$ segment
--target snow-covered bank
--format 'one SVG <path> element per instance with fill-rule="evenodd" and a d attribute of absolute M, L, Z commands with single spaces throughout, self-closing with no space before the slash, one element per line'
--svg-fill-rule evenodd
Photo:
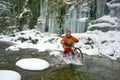
<path fill-rule="evenodd" d="M 105 32 L 105 33 L 98 31 L 89 31 L 89 32 L 78 34 L 79 33 L 75 33 L 71 34 L 73 35 L 80 39 L 80 42 L 76 43 L 75 46 L 77 46 L 81 48 L 82 52 L 87 54 L 90 55 L 98 55 L 102 54 L 108 56 L 113 59 L 116 59 L 120 57 L 120 36 L 119 38 L 120 32 L 114 31 Z M 18 33 L 17 32 L 15 36 L 0 36 L 0 40 L 3 41 L 7 41 L 15 43 L 16 44 L 5 49 L 8 50 L 12 50 L 14 51 L 26 48 L 34 48 L 38 49 L 39 52 L 48 51 L 55 51 L 55 50 L 59 51 L 63 51 L 62 45 L 60 43 L 61 37 L 56 36 L 58 35 L 53 34 L 49 34 L 39 33 L 35 30 L 31 30 L 29 31 L 25 31 Z M 30 37 L 31 37 L 35 39 L 38 39 L 38 43 L 37 41 L 36 44 L 33 44 L 29 38 Z M 20 39 L 21 38 L 27 39 L 26 40 L 22 42 Z M 24 33 L 24 35 L 21 35 L 21 33 Z"/>
<path fill-rule="evenodd" d="M 88 31 L 85 33 L 72 33 L 72 35 L 76 36 L 80 41 L 74 45 L 80 47 L 83 53 L 85 53 L 89 55 L 105 55 L 111 58 L 112 59 L 117 60 L 115 59 L 120 58 L 120 39 L 119 34 L 120 36 L 120 31 L 116 30 L 116 28 L 115 28 L 112 30 L 107 30 L 106 32 L 102 32 L 102 31 L 96 28 L 97 29 L 92 31 Z M 31 30 L 27 30 L 20 32 L 18 32 L 13 35 L 1 35 L 0 38 L 1 41 L 8 41 L 13 43 L 16 44 L 5 49 L 8 50 L 12 50 L 14 51 L 26 48 L 34 48 L 38 49 L 39 52 L 50 51 L 63 51 L 62 45 L 60 43 L 61 37 L 59 37 L 55 34 L 43 33 L 35 29 Z M 103 27 L 100 29 L 105 29 L 106 27 L 114 27 L 112 26 L 119 28 L 116 26 L 119 26 L 117 22 L 115 22 L 116 20 L 116 18 L 109 17 L 108 19 L 105 18 L 109 16 L 103 16 L 103 17 L 99 19 L 94 21 L 94 23 L 92 23 L 89 25 L 89 29 L 93 27 Z M 102 25 L 100 24 L 104 24 L 102 23 L 109 24 L 109 26 L 107 25 Z M 95 26 L 96 25 L 97 25 L 99 26 Z M 109 20 L 110 19 L 112 20 Z"/>
<path fill-rule="evenodd" d="M 119 38 L 120 32 L 114 31 L 110 31 L 105 33 L 98 31 L 93 31 L 95 32 L 91 31 L 93 32 L 82 33 L 84 34 L 79 34 L 77 35 L 82 37 L 79 37 L 81 40 L 79 44 L 83 52 L 88 54 L 89 55 L 93 55 L 97 54 L 98 55 L 100 54 L 105 55 L 111 58 L 111 59 L 115 59 L 116 60 L 118 58 L 120 58 L 120 36 Z"/>

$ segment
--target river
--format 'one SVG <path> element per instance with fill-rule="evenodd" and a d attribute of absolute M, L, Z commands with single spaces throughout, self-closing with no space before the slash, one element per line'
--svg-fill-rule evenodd
<path fill-rule="evenodd" d="M 84 65 L 80 66 L 69 64 L 65 64 L 62 62 L 57 61 L 55 57 L 51 56 L 48 53 L 50 52 L 39 52 L 35 49 L 22 49 L 19 51 L 4 51 L 6 50 L 4 49 L 13 44 L 6 42 L 0 42 L 0 69 L 3 70 L 12 70 L 16 71 L 21 74 L 22 79 L 20 80 L 120 80 L 120 61 L 115 61 L 108 58 L 104 56 L 89 56 L 84 54 L 84 57 L 83 64 Z M 33 71 L 25 70 L 20 68 L 15 65 L 16 61 L 17 61 L 24 58 L 38 58 L 43 59 L 49 62 L 50 63 L 50 67 L 42 71 Z"/>

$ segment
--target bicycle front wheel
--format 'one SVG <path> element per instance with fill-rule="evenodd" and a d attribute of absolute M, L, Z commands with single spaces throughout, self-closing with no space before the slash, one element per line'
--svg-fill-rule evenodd
<path fill-rule="evenodd" d="M 82 51 L 78 48 L 76 48 L 75 47 L 74 52 L 75 55 L 73 56 L 81 62 L 83 62 L 83 55 Z"/>

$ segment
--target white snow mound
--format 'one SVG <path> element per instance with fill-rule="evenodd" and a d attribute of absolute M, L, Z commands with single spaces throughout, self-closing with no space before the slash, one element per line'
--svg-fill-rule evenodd
<path fill-rule="evenodd" d="M 43 70 L 49 67 L 49 63 L 46 61 L 41 59 L 35 58 L 25 58 L 27 59 L 22 59 L 16 62 L 16 65 L 23 69 L 30 70 Z"/>
<path fill-rule="evenodd" d="M 10 70 L 0 70 L 0 80 L 21 80 L 21 75 L 17 72 Z"/>

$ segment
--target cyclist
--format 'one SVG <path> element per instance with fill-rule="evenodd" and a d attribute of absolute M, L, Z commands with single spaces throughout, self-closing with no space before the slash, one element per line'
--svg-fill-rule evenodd
<path fill-rule="evenodd" d="M 64 54 L 63 57 L 65 57 L 66 56 L 68 52 L 72 50 L 71 47 L 74 41 L 75 42 L 79 42 L 79 40 L 75 37 L 71 35 L 71 31 L 70 30 L 66 30 L 66 34 L 62 39 L 61 41 L 60 41 L 63 46 L 64 50 Z M 72 53 L 73 55 L 75 54 L 73 53 Z"/>

